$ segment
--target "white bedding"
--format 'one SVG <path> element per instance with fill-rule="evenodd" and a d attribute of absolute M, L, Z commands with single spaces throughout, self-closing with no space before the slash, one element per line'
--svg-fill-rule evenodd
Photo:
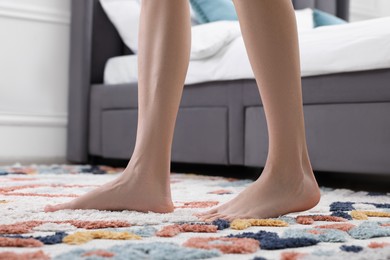
<path fill-rule="evenodd" d="M 308 76 L 385 68 L 390 68 L 390 17 L 380 18 L 338 25 L 318 27 L 314 29 L 299 31 L 299 38 L 301 65 L 301 77 Z M 240 79 L 254 79 L 241 34 L 236 32 L 238 25 L 236 21 L 230 21 L 224 24 L 224 30 L 230 30 L 234 33 L 225 34 L 230 36 L 228 43 L 224 37 L 224 44 L 219 44 L 217 50 L 215 49 L 216 43 L 215 38 L 201 46 L 207 54 L 202 57 L 196 54 L 202 48 L 193 44 L 202 43 L 197 37 L 192 41 L 193 47 L 191 53 L 191 58 L 185 83 L 191 84 L 210 81 Z M 137 82 L 137 55 L 124 56 L 111 58 L 106 64 L 103 81 L 107 84 L 116 84 Z M 196 34 L 201 35 L 200 30 Z"/>

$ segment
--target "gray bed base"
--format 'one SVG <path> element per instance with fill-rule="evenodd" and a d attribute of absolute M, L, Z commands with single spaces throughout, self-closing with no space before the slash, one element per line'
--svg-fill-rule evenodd
<path fill-rule="evenodd" d="M 67 157 L 70 162 L 89 163 L 95 156 L 110 159 L 130 159 L 135 142 L 137 117 L 137 84 L 131 84 L 107 86 L 102 83 L 104 66 L 108 58 L 132 53 L 125 46 L 102 10 L 98 0 L 72 0 L 71 54 L 69 101 L 69 119 Z M 304 77 L 302 82 L 306 132 L 309 152 L 312 164 L 314 170 L 327 171 L 381 174 L 390 174 L 390 69 L 373 70 Z M 263 167 L 267 156 L 268 136 L 264 113 L 255 80 L 254 79 L 210 82 L 190 85 L 185 85 L 176 126 L 172 151 L 172 162 L 228 165 L 238 165 Z M 296 9 L 314 7 L 334 14 L 348 21 L 348 0 L 300 0 L 293 1 Z"/>

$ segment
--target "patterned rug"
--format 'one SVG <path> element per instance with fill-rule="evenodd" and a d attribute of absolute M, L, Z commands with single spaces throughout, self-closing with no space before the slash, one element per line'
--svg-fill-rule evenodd
<path fill-rule="evenodd" d="M 172 174 L 171 181 L 175 212 L 167 214 L 143 213 L 130 211 L 114 212 L 91 210 L 66 210 L 50 213 L 43 212 L 44 206 L 49 203 L 59 203 L 67 201 L 116 177 L 123 169 L 104 166 L 78 165 L 33 165 L 25 166 L 17 164 L 0 168 L 0 259 L 178 259 L 282 259 L 287 260 L 300 259 L 390 259 L 390 193 L 356 192 L 350 190 L 321 187 L 322 198 L 319 204 L 309 211 L 287 215 L 272 219 L 236 220 L 230 223 L 223 220 L 206 223 L 199 222 L 192 214 L 229 200 L 241 191 L 249 184 L 251 180 L 240 180 L 229 178 L 202 176 L 191 174 Z"/>

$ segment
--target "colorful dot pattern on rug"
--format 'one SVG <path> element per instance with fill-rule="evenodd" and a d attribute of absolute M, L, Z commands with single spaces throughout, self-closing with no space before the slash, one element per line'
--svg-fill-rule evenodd
<path fill-rule="evenodd" d="M 0 259 L 56 259 L 60 260 L 77 259 L 91 260 L 106 259 L 189 259 L 256 259 L 260 260 L 363 259 L 390 259 L 390 193 L 369 192 L 321 187 L 321 202 L 311 210 L 268 219 L 237 219 L 231 222 L 221 219 L 208 223 L 202 222 L 192 214 L 207 210 L 230 200 L 249 185 L 252 181 L 229 178 L 173 173 L 171 177 L 172 197 L 175 207 L 174 212 L 166 214 L 146 213 L 131 211 L 114 212 L 91 210 L 67 210 L 47 213 L 43 211 L 44 205 L 66 202 L 117 177 L 125 169 L 99 165 L 14 165 L 0 167 Z"/>

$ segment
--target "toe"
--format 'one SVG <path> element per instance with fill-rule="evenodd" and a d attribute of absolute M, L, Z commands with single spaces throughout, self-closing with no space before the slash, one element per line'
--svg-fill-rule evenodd
<path fill-rule="evenodd" d="M 211 214 L 199 216 L 199 219 L 206 222 L 211 218 L 216 215 L 218 215 L 218 213 L 213 213 L 215 214 Z"/>
<path fill-rule="evenodd" d="M 198 217 L 203 216 L 201 215 L 205 213 L 195 212 L 197 213 L 193 213 L 192 215 Z"/>
<path fill-rule="evenodd" d="M 197 213 L 199 217 L 200 216 L 204 216 L 218 213 L 218 208 L 213 208 L 213 209 L 203 212 Z"/>
<path fill-rule="evenodd" d="M 60 206 L 56 205 L 47 205 L 44 209 L 45 212 L 54 212 L 60 209 L 57 208 Z"/>
<path fill-rule="evenodd" d="M 228 221 L 231 222 L 235 220 L 236 219 L 241 219 L 241 217 L 234 215 L 225 215 L 223 219 Z"/>
<path fill-rule="evenodd" d="M 64 203 L 60 204 L 52 205 L 47 205 L 44 209 L 45 212 L 53 212 L 61 210 L 70 208 L 70 207 L 69 203 Z"/>
<path fill-rule="evenodd" d="M 213 216 L 209 219 L 207 220 L 211 222 L 212 222 L 218 219 L 225 219 L 223 218 L 227 216 L 222 214 L 218 214 Z"/>

